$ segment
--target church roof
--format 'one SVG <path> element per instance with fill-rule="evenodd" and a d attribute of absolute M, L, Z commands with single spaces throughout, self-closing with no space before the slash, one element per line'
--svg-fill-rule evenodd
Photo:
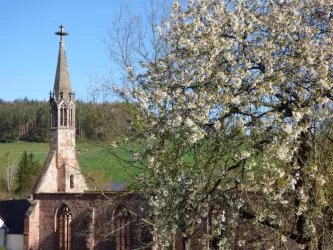
<path fill-rule="evenodd" d="M 54 93 L 57 100 L 58 102 L 61 98 L 61 92 L 63 96 L 64 101 L 68 101 L 70 100 L 70 96 L 72 93 L 70 78 L 67 62 L 67 60 L 64 41 L 64 36 L 68 35 L 68 33 L 64 31 L 65 26 L 61 25 L 60 27 L 60 31 L 56 32 L 55 34 L 60 36 L 58 59 L 56 72 L 54 86 Z"/>
<path fill-rule="evenodd" d="M 25 214 L 31 205 L 29 201 L 25 199 L 21 199 L 23 200 L 12 200 L 0 201 L 0 215 L 4 220 L 9 229 L 9 233 L 14 234 L 23 234 L 24 230 L 24 220 Z"/>

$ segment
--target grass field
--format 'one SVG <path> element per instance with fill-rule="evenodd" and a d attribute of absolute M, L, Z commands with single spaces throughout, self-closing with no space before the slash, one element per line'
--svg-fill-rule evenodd
<path fill-rule="evenodd" d="M 105 147 L 91 143 L 78 143 L 76 148 L 77 152 L 77 157 L 80 165 L 83 171 L 92 170 L 90 171 L 95 171 L 103 168 L 105 171 L 105 177 L 109 179 L 109 176 L 113 182 L 122 181 L 126 182 L 127 184 L 131 183 L 131 179 L 130 175 L 126 173 L 125 169 L 120 164 L 116 157 L 112 156 Z M 13 143 L 0 143 L 0 159 L 2 159 L 6 152 L 11 151 L 17 157 L 18 162 L 25 149 L 28 153 L 32 153 L 35 155 L 34 159 L 44 162 L 47 156 L 49 149 L 49 143 L 40 143 L 18 142 Z M 130 155 L 124 150 L 116 148 L 117 154 L 126 159 L 130 161 L 131 159 Z M 139 173 L 138 169 L 132 169 L 129 171 L 133 174 Z M 2 166 L 2 162 L 0 160 L 0 167 Z"/>
<path fill-rule="evenodd" d="M 0 158 L 2 158 L 8 151 L 12 151 L 14 155 L 18 157 L 18 158 L 22 155 L 24 150 L 35 155 L 35 160 L 39 160 L 44 161 L 46 158 L 47 154 L 49 150 L 49 144 L 47 143 L 36 143 L 20 142 L 17 142 L 13 143 L 0 143 Z"/>

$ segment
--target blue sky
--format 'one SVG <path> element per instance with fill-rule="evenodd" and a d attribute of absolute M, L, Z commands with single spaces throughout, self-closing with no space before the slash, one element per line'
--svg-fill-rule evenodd
<path fill-rule="evenodd" d="M 123 0 L 117 0 L 15 0 L 2 0 L 0 6 L 1 37 L 0 44 L 0 98 L 9 101 L 19 98 L 27 97 L 31 99 L 44 100 L 48 99 L 48 94 L 53 88 L 57 59 L 59 36 L 54 35 L 60 24 L 65 25 L 65 30 L 71 34 L 65 37 L 65 44 L 72 86 L 79 99 L 87 99 L 87 87 L 90 83 L 90 75 L 96 75 L 103 76 L 108 70 L 114 68 L 107 56 L 107 50 L 103 40 L 107 38 L 107 33 L 111 25 L 114 14 L 118 12 Z M 135 11 L 140 12 L 144 11 L 143 0 L 132 0 Z"/>

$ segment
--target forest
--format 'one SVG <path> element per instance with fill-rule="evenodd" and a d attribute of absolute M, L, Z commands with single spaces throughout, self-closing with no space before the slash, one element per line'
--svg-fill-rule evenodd
<path fill-rule="evenodd" d="M 47 142 L 49 129 L 49 105 L 47 101 L 31 100 L 27 98 L 13 100 L 8 102 L 0 98 L 0 142 L 4 143 L 9 142 L 13 142 L 19 140 L 33 142 Z M 126 125 L 129 120 L 128 104 L 122 103 L 96 103 L 90 102 L 76 101 L 76 131 L 78 140 L 87 141 L 105 140 L 117 137 L 117 135 L 126 133 Z"/>
<path fill-rule="evenodd" d="M 4 155 L 0 159 L 0 197 L 23 198 L 30 194 L 34 182 L 35 182 L 42 164 L 43 153 L 38 152 L 45 146 L 45 142 L 49 142 L 49 130 L 50 126 L 49 103 L 45 101 L 31 100 L 26 98 L 10 101 L 5 101 L 0 98 L 0 141 L 5 147 Z M 99 103 L 76 101 L 76 133 L 77 141 L 81 142 L 85 145 L 89 144 L 93 145 L 114 140 L 129 133 L 128 126 L 131 117 L 130 113 L 134 110 L 135 105 L 129 105 L 125 103 Z M 94 168 L 94 164 L 88 160 L 91 170 L 94 177 L 98 179 L 97 175 L 101 175 L 100 179 L 102 184 L 106 178 L 104 170 L 98 168 Z M 37 155 L 32 152 L 30 147 L 26 148 L 31 143 L 18 143 L 18 141 L 33 142 L 40 143 Z M 22 150 L 23 154 L 18 155 L 16 150 Z M 89 157 L 82 156 L 84 163 Z M 92 147 L 100 153 L 99 149 Z M 88 151 L 85 146 L 84 151 Z M 14 143 L 17 147 L 13 148 Z"/>

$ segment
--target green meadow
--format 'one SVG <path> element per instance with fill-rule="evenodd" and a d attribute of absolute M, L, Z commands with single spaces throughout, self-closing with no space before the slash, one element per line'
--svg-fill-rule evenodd
<path fill-rule="evenodd" d="M 131 183 L 131 174 L 139 174 L 139 169 L 129 168 L 129 164 L 124 165 L 112 154 L 110 152 L 108 148 L 94 143 L 78 143 L 76 147 L 78 161 L 83 171 L 96 171 L 102 169 L 105 171 L 105 178 L 110 179 L 114 182 L 124 181 L 128 184 Z M 25 150 L 29 153 L 34 153 L 34 159 L 39 161 L 44 162 L 47 156 L 49 149 L 49 143 L 32 143 L 19 141 L 12 143 L 0 143 L 0 160 L 8 151 L 12 151 L 17 158 L 17 163 Z M 115 148 L 117 155 L 130 162 L 133 160 L 129 152 L 120 148 Z M 2 165 L 2 161 L 0 161 L 0 168 Z"/>

